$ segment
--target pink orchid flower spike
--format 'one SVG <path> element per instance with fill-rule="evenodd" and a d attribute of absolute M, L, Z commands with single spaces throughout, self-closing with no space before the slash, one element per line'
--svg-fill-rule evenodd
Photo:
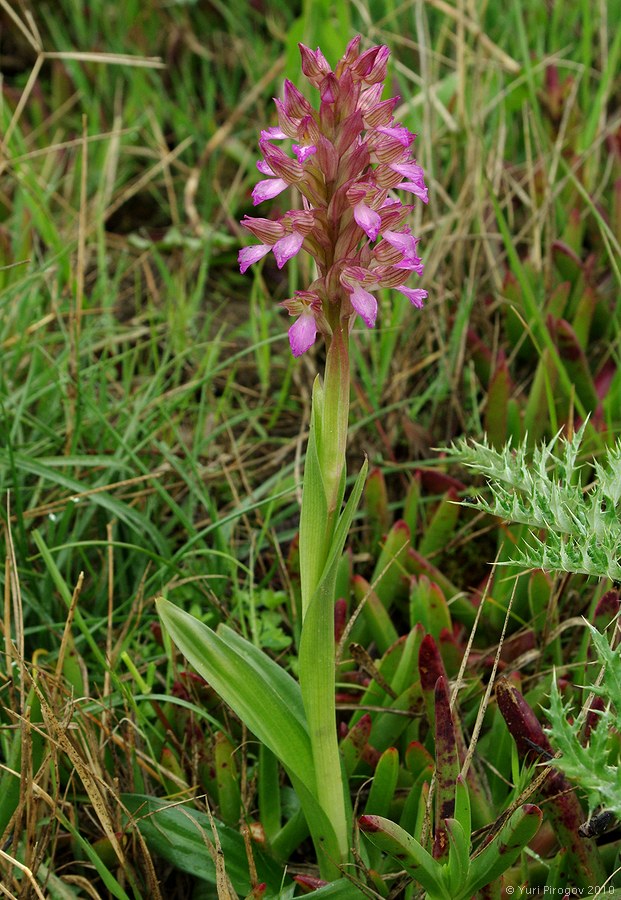
<path fill-rule="evenodd" d="M 285 82 L 282 98 L 275 101 L 279 123 L 261 131 L 261 158 L 256 165 L 263 177 L 251 191 L 254 206 L 275 198 L 293 186 L 301 196 L 301 209 L 290 210 L 276 219 L 245 217 L 241 224 L 260 241 L 239 251 L 239 263 L 242 274 L 272 251 L 279 269 L 303 249 L 315 259 L 318 277 L 306 290 L 281 303 L 296 320 L 288 331 L 292 353 L 298 357 L 312 346 L 319 333 L 330 339 L 335 323 L 346 323 L 349 331 L 358 315 L 370 329 L 377 323 L 378 303 L 374 293 L 381 288 L 392 288 L 402 293 L 417 309 L 422 307 L 428 291 L 405 285 L 411 275 L 422 276 L 423 264 L 417 253 L 418 242 L 406 222 L 413 206 L 403 204 L 394 191 L 404 191 L 426 204 L 429 198 L 423 170 L 411 153 L 416 136 L 392 115 L 399 98 L 381 99 L 389 55 L 386 46 L 373 46 L 360 53 L 361 37 L 354 38 L 333 71 L 320 49 L 314 51 L 300 44 L 303 74 L 319 95 L 318 109 L 289 81 Z M 280 144 L 289 142 L 290 154 Z"/>

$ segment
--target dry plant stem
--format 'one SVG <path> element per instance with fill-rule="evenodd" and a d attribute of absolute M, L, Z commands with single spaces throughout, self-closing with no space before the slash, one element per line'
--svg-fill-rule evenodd
<path fill-rule="evenodd" d="M 34 893 L 40 900 L 44 900 L 44 896 L 41 891 L 32 872 L 28 867 L 24 865 L 18 860 L 6 853 L 0 848 L 0 859 L 4 860 L 5 862 L 18 869 L 28 880 Z M 12 898 L 15 895 L 9 893 L 7 888 L 7 896 Z"/>

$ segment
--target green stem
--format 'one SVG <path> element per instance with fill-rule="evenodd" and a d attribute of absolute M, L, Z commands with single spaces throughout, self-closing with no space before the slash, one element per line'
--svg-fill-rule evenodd
<path fill-rule="evenodd" d="M 323 390 L 316 386 L 313 396 L 313 415 L 305 470 L 300 532 L 300 561 L 302 580 L 303 624 L 299 661 L 299 677 L 310 736 L 316 780 L 316 796 L 333 829 L 332 836 L 315 837 L 322 876 L 330 878 L 339 876 L 338 865 L 346 862 L 349 856 L 351 828 L 351 810 L 343 779 L 336 727 L 334 611 L 336 568 L 331 552 L 344 494 L 346 449 L 349 407 L 350 375 L 347 325 L 337 324 L 328 348 Z"/>
<path fill-rule="evenodd" d="M 322 431 L 319 458 L 323 476 L 329 516 L 332 518 L 339 513 L 343 497 L 348 426 L 350 389 L 350 368 L 347 323 L 334 331 L 327 353 L 324 386 L 324 401 Z"/>
<path fill-rule="evenodd" d="M 338 323 L 328 346 L 324 383 L 322 387 L 317 377 L 314 387 L 310 432 L 305 465 L 300 523 L 300 566 L 303 621 L 322 576 L 332 543 L 332 538 L 344 495 L 346 450 L 349 412 L 350 372 L 347 323 L 343 326 Z"/>

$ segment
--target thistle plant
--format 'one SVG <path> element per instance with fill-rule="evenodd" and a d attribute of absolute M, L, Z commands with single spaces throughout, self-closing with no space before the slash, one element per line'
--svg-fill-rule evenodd
<path fill-rule="evenodd" d="M 580 715 L 570 720 L 571 705 L 563 702 L 556 679 L 552 683 L 548 716 L 550 723 L 549 733 L 554 745 L 563 754 L 554 763 L 568 778 L 577 781 L 587 798 L 590 816 L 599 807 L 603 807 L 617 818 L 621 818 L 621 773 L 618 736 L 621 731 L 621 655 L 618 646 L 613 648 L 605 635 L 586 622 L 602 675 L 601 684 L 589 686 L 587 692 L 601 699 L 600 707 L 592 713 L 590 727 L 585 729 L 585 716 Z M 588 739 L 585 746 L 584 731 L 588 731 Z"/>
<path fill-rule="evenodd" d="M 321 334 L 327 347 L 323 381 L 318 375 L 313 386 L 311 424 L 305 464 L 300 519 L 300 563 L 302 615 L 298 682 L 255 647 L 224 626 L 217 633 L 163 599 L 158 602 L 159 613 L 175 643 L 259 739 L 279 758 L 296 790 L 315 844 L 322 877 L 334 877 L 350 857 L 352 818 L 349 795 L 344 782 L 336 732 L 334 604 L 337 568 L 368 469 L 364 463 L 344 506 L 350 383 L 349 337 L 358 315 L 369 329 L 375 325 L 378 309 L 377 290 L 394 287 L 419 309 L 428 293 L 405 285 L 411 275 L 423 273 L 415 237 L 406 223 L 411 209 L 392 192 L 400 190 L 428 202 L 423 172 L 411 154 L 415 136 L 392 116 L 399 98 L 381 100 L 389 54 L 388 47 L 376 46 L 360 53 L 360 37 L 355 37 L 333 71 L 321 51 L 300 45 L 303 74 L 320 96 L 317 110 L 291 82 L 285 81 L 283 99 L 275 100 L 279 124 L 261 132 L 259 170 L 263 176 L 251 193 L 255 206 L 293 188 L 301 202 L 277 219 L 245 217 L 241 224 L 260 241 L 239 251 L 241 273 L 272 251 L 279 268 L 303 249 L 314 259 L 316 279 L 281 305 L 296 319 L 289 329 L 290 348 L 295 357 L 307 351 Z M 291 141 L 291 156 L 275 142 Z"/>
<path fill-rule="evenodd" d="M 595 480 L 590 486 L 583 487 L 578 457 L 586 426 L 586 421 L 570 440 L 563 440 L 561 452 L 555 452 L 560 435 L 534 449 L 531 462 L 525 442 L 514 449 L 509 443 L 500 452 L 493 449 L 485 439 L 482 443 L 462 441 L 448 449 L 448 456 L 485 476 L 492 495 L 491 502 L 480 496 L 475 502 L 479 509 L 506 521 L 524 524 L 538 531 L 544 529 L 547 535 L 543 538 L 533 531 L 526 546 L 519 548 L 519 557 L 513 561 L 525 567 L 570 573 L 579 573 L 621 581 L 621 522 L 619 515 L 621 496 L 621 441 L 608 451 L 605 463 L 593 461 Z"/>
<path fill-rule="evenodd" d="M 593 460 L 594 481 L 583 487 L 579 454 L 587 422 L 571 438 L 563 440 L 558 452 L 559 434 L 548 443 L 535 448 L 531 460 L 527 455 L 526 443 L 515 448 L 508 445 L 498 452 L 484 443 L 462 441 L 448 450 L 449 455 L 486 477 L 493 499 L 476 498 L 479 509 L 510 522 L 522 523 L 533 529 L 527 542 L 519 547 L 514 562 L 521 566 L 574 574 L 585 574 L 618 582 L 621 578 L 621 440 L 607 450 L 604 461 Z M 591 815 L 599 805 L 621 817 L 621 781 L 619 775 L 619 732 L 621 728 L 621 655 L 618 647 L 589 622 L 585 622 L 600 671 L 600 683 L 583 686 L 588 699 L 582 714 L 570 720 L 571 703 L 563 701 L 556 677 L 552 681 L 548 718 L 551 749 L 561 750 L 561 756 L 554 759 L 554 767 L 577 782 L 586 795 Z M 518 731 L 512 719 L 512 734 Z M 591 702 L 597 697 L 598 707 Z"/>

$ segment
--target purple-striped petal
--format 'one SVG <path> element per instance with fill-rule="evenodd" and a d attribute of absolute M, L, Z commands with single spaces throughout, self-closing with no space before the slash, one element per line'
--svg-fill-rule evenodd
<path fill-rule="evenodd" d="M 418 289 L 410 289 L 403 286 L 395 288 L 400 292 L 407 297 L 414 306 L 420 309 L 424 306 L 423 300 L 428 297 L 428 293 L 426 290 Z"/>
<path fill-rule="evenodd" d="M 285 263 L 299 252 L 304 240 L 304 235 L 294 232 L 291 234 L 286 235 L 275 243 L 272 249 L 279 269 L 283 267 Z"/>
<path fill-rule="evenodd" d="M 265 179 L 257 183 L 252 192 L 253 205 L 257 205 L 266 200 L 274 198 L 288 187 L 287 182 L 281 178 Z"/>
<path fill-rule="evenodd" d="M 377 286 L 377 279 L 375 273 L 369 269 L 356 265 L 348 265 L 343 268 L 340 277 L 341 284 L 350 292 L 359 284 L 375 289 Z"/>
<path fill-rule="evenodd" d="M 298 357 L 311 347 L 316 338 L 317 332 L 317 324 L 312 310 L 308 309 L 301 313 L 288 331 L 289 339 L 291 350 L 294 356 Z"/>
<path fill-rule="evenodd" d="M 354 218 L 356 222 L 363 230 L 372 241 L 376 240 L 380 231 L 381 223 L 381 218 L 379 214 L 368 206 L 361 200 L 353 209 Z"/>
<path fill-rule="evenodd" d="M 323 54 L 319 48 L 315 51 L 302 44 L 298 44 L 301 54 L 301 64 L 303 73 L 309 78 L 313 84 L 323 79 L 326 75 L 332 71 L 330 66 Z"/>
<path fill-rule="evenodd" d="M 374 327 L 377 315 L 377 301 L 373 294 L 363 289 L 358 284 L 350 294 L 350 300 L 354 309 L 363 319 L 368 328 Z"/>
<path fill-rule="evenodd" d="M 238 256 L 238 260 L 241 274 L 245 273 L 250 266 L 262 258 L 272 249 L 270 245 L 262 244 L 257 245 L 253 245 L 240 249 Z"/>
<path fill-rule="evenodd" d="M 259 159 L 256 164 L 256 168 L 263 174 L 268 176 L 275 177 L 275 173 L 274 172 L 269 165 L 264 159 Z"/>

